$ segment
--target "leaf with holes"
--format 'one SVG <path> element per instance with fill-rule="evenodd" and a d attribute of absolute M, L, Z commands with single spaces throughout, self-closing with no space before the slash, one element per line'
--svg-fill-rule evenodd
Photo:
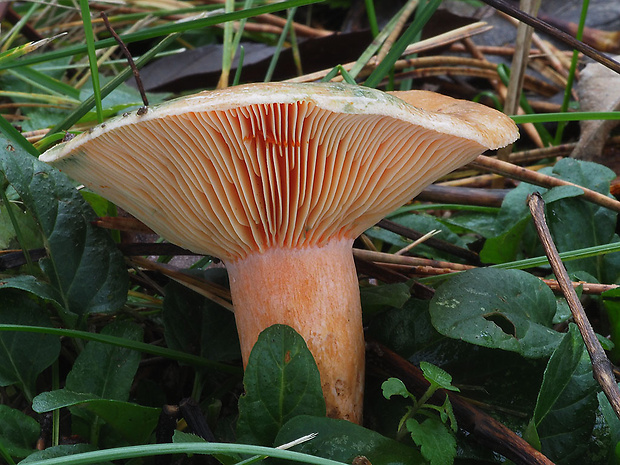
<path fill-rule="evenodd" d="M 557 307 L 555 298 L 551 290 L 537 278 L 527 273 L 517 270 L 481 269 L 467 271 L 452 278 L 438 288 L 430 304 L 430 312 L 433 326 L 443 335 L 481 346 L 517 352 L 527 357 L 535 358 L 549 356 L 558 344 L 562 336 L 552 329 L 552 320 Z"/>
<path fill-rule="evenodd" d="M 292 418 L 304 414 L 324 416 L 326 411 L 318 369 L 315 362 L 302 337 L 291 328 L 283 325 L 275 325 L 268 328 L 261 333 L 250 355 L 244 378 L 245 394 L 239 400 L 239 418 L 237 426 L 237 436 L 241 442 L 271 446 L 282 425 Z"/>

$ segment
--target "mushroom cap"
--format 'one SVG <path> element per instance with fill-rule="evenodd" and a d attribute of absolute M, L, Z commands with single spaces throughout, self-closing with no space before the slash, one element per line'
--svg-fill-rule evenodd
<path fill-rule="evenodd" d="M 39 157 L 134 215 L 166 239 L 198 253 L 212 255 L 229 262 L 272 247 L 324 246 L 331 238 L 355 238 L 389 212 L 406 202 L 437 178 L 469 162 L 485 150 L 506 146 L 519 136 L 515 125 L 508 117 L 485 106 L 422 91 L 387 93 L 364 87 L 338 83 L 295 84 L 273 83 L 244 85 L 217 91 L 203 92 L 111 120 L 45 152 Z"/>

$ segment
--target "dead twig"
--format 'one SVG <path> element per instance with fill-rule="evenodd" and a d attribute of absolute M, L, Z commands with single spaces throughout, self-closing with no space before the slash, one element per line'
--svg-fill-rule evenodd
<path fill-rule="evenodd" d="M 141 257 L 132 257 L 129 261 L 132 265 L 151 270 L 160 272 L 190 289 L 217 303 L 228 310 L 233 311 L 230 294 L 229 290 L 214 283 L 198 277 L 190 275 L 177 268 L 167 264 L 157 263 Z"/>
<path fill-rule="evenodd" d="M 464 38 L 485 32 L 493 28 L 485 22 L 478 22 L 417 42 L 412 44 L 403 52 L 402 56 L 405 56 L 430 50 L 445 46 L 451 44 Z M 322 79 L 332 71 L 332 68 L 319 71 L 301 76 L 289 79 L 283 82 L 310 82 Z M 368 62 L 367 66 L 371 71 L 379 64 L 375 56 Z M 351 62 L 341 65 L 345 70 L 350 71 L 357 62 Z"/>
<path fill-rule="evenodd" d="M 597 192 L 579 185 L 550 176 L 506 162 L 481 155 L 473 162 L 468 166 L 503 175 L 507 177 L 543 187 L 548 188 L 559 186 L 572 186 L 577 187 L 583 191 L 583 198 L 591 202 L 605 207 L 620 213 L 620 202 Z"/>
<path fill-rule="evenodd" d="M 138 68 L 136 66 L 132 56 L 125 44 L 115 31 L 111 25 L 105 12 L 101 11 L 100 15 L 108 31 L 112 36 L 115 40 L 121 49 L 126 58 L 128 63 L 132 70 L 136 83 L 136 85 L 140 93 L 144 106 L 148 107 L 149 103 L 144 88 Z"/>
<path fill-rule="evenodd" d="M 535 226 L 554 274 L 572 312 L 573 318 L 581 333 L 592 363 L 594 377 L 598 381 L 616 414 L 620 419 L 620 391 L 613 372 L 611 363 L 607 357 L 587 317 L 558 253 L 545 220 L 544 207 L 544 201 L 539 193 L 535 193 L 529 196 L 528 203 Z"/>
<path fill-rule="evenodd" d="M 601 53 L 595 49 L 553 26 L 518 9 L 503 0 L 483 0 L 483 2 L 507 14 L 536 29 L 544 32 L 552 36 L 596 61 L 613 70 L 620 74 L 620 63 Z"/>

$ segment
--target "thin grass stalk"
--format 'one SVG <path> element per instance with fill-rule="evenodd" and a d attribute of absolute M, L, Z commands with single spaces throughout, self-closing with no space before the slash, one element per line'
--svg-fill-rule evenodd
<path fill-rule="evenodd" d="M 233 43 L 233 22 L 228 22 L 224 24 L 222 60 L 222 68 L 219 81 L 216 88 L 220 89 L 228 87 L 230 70 L 232 63 L 234 50 Z M 234 0 L 225 0 L 225 13 L 232 13 L 234 10 Z"/>
<path fill-rule="evenodd" d="M 591 120 L 620 120 L 620 111 L 610 111 L 608 112 L 575 112 L 557 113 L 537 114 L 515 115 L 510 116 L 513 121 L 518 124 L 529 123 L 527 122 L 536 123 L 563 122 Z"/>
<path fill-rule="evenodd" d="M 264 82 L 270 82 L 271 80 L 285 40 L 297 9 L 296 7 L 295 7 L 288 10 L 287 15 L 287 19 L 286 23 L 283 28 L 282 32 L 280 36 L 277 44 L 264 79 Z"/>
<path fill-rule="evenodd" d="M 409 27 L 395 44 L 382 62 L 377 67 L 366 80 L 364 84 L 369 87 L 375 87 L 388 75 L 394 64 L 399 58 L 402 53 L 418 34 L 434 13 L 441 3 L 441 0 L 430 0 L 428 4 L 423 8 Z"/>
<path fill-rule="evenodd" d="M 573 50 L 572 58 L 562 103 L 561 109 L 562 113 L 567 111 L 570 103 L 573 85 L 579 60 L 579 53 L 577 50 Z M 579 23 L 576 35 L 576 39 L 581 41 L 583 36 L 589 3 L 589 0 L 583 0 Z M 566 123 L 561 121 L 558 125 L 554 141 L 555 145 L 561 144 L 563 133 Z"/>
<path fill-rule="evenodd" d="M 30 67 L 24 67 L 19 69 L 19 71 L 12 69 L 7 70 L 7 73 L 12 75 L 21 80 L 39 88 L 55 94 L 65 96 L 79 101 L 80 93 L 77 89 L 63 82 L 53 78 L 37 70 Z"/>
<path fill-rule="evenodd" d="M 295 27 L 290 27 L 290 40 L 293 59 L 296 69 L 298 76 L 303 75 L 303 71 L 301 55 L 297 38 L 297 33 Z"/>
<path fill-rule="evenodd" d="M 39 6 L 37 3 L 34 3 L 28 10 L 20 19 L 11 29 L 10 31 L 0 42 L 3 45 L 0 49 L 1 52 L 4 52 L 8 50 L 13 42 L 18 36 L 20 34 L 21 30 Z"/>
<path fill-rule="evenodd" d="M 80 341 L 93 341 L 102 343 L 117 347 L 135 350 L 139 352 L 174 360 L 197 367 L 203 367 L 230 374 L 241 374 L 242 371 L 240 367 L 212 361 L 203 357 L 197 356 L 180 351 L 115 336 L 70 329 L 24 325 L 4 324 L 0 324 L 0 332 L 5 331 L 34 333 L 37 334 L 47 334 L 76 339 Z"/>
<path fill-rule="evenodd" d="M 403 13 L 404 7 L 398 11 L 394 17 L 388 22 L 381 32 L 376 33 L 372 42 L 361 55 L 350 70 L 349 73 L 352 78 L 356 78 L 359 73 L 360 73 L 373 57 L 394 29 L 398 21 L 399 16 Z M 372 3 L 372 0 L 366 0 L 369 1 Z"/>
<path fill-rule="evenodd" d="M 26 261 L 28 270 L 30 274 L 34 275 L 36 271 L 34 264 L 32 260 L 24 237 L 22 233 L 21 228 L 9 201 L 4 188 L 0 188 L 0 201 L 5 205 L 7 213 L 14 230 L 16 237 Z M 6 181 L 6 176 L 2 176 Z"/>
<path fill-rule="evenodd" d="M 146 445 L 121 447 L 82 453 L 66 456 L 29 462 L 30 465 L 86 465 L 116 460 L 160 455 L 183 454 L 195 454 L 210 455 L 219 454 L 233 456 L 238 454 L 266 456 L 297 462 L 319 465 L 345 465 L 345 463 L 297 452 L 268 447 L 240 444 L 196 442 L 190 443 L 152 444 Z"/>
<path fill-rule="evenodd" d="M 88 59 L 90 64 L 91 79 L 93 90 L 93 94 L 97 117 L 99 123 L 103 122 L 103 118 L 102 97 L 101 93 L 97 62 L 95 43 L 94 31 L 93 31 L 88 0 L 80 0 L 80 5 L 87 50 Z"/>
<path fill-rule="evenodd" d="M 239 57 L 237 67 L 233 81 L 233 86 L 235 86 L 239 84 L 244 61 L 245 53 L 245 49 L 242 45 L 239 48 Z"/>
<path fill-rule="evenodd" d="M 55 409 L 52 414 L 52 425 L 51 446 L 54 447 L 60 444 L 60 409 Z M 52 368 L 52 390 L 54 391 L 60 389 L 60 384 L 59 363 L 58 359 L 53 362 Z"/>
<path fill-rule="evenodd" d="M 247 10 L 201 18 L 157 26 L 151 28 L 120 36 L 125 44 L 151 39 L 176 33 L 180 33 L 225 23 L 229 21 L 235 21 L 263 14 L 285 10 L 290 8 L 322 2 L 325 0 L 288 0 L 283 2 L 259 6 Z M 87 51 L 86 45 L 79 44 L 54 51 L 45 53 L 35 56 L 28 57 L 18 61 L 0 62 L 0 70 L 35 64 L 70 56 L 74 56 Z M 112 37 L 95 42 L 95 50 L 116 45 L 116 41 Z"/>
<path fill-rule="evenodd" d="M 376 37 L 379 33 L 378 22 L 376 16 L 373 0 L 365 0 L 365 4 L 367 16 L 369 23 L 370 29 L 373 37 Z"/>
<path fill-rule="evenodd" d="M 95 103 L 94 95 L 87 99 L 72 113 L 50 130 L 49 134 L 60 132 L 68 129 L 88 113 Z M 176 33 L 165 38 L 150 50 L 139 58 L 135 63 L 136 67 L 139 69 L 147 63 L 161 50 L 174 40 L 176 39 L 177 35 Z M 133 72 L 130 67 L 127 67 L 107 83 L 101 90 L 102 97 L 106 96 L 131 76 Z"/>
<path fill-rule="evenodd" d="M 0 131 L 11 143 L 20 148 L 24 150 L 31 155 L 37 157 L 41 154 L 30 142 L 24 138 L 20 132 L 3 117 L 0 114 Z"/>
<path fill-rule="evenodd" d="M 244 55 L 245 52 L 242 46 L 240 47 L 241 38 L 242 38 L 245 27 L 248 18 L 242 18 L 238 23 L 238 29 L 235 34 L 233 41 L 233 44 L 231 52 L 231 64 L 234 59 L 237 51 L 240 48 L 240 54 L 235 75 L 233 81 L 233 85 L 237 85 L 240 81 L 241 71 L 243 65 Z M 246 10 L 252 7 L 253 0 L 245 0 L 243 6 L 243 10 Z"/>

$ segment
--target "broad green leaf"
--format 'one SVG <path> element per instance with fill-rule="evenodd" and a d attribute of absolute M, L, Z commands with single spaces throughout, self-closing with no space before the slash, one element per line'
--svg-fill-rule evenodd
<path fill-rule="evenodd" d="M 302 415 L 294 418 L 285 424 L 275 439 L 275 445 L 284 444 L 311 433 L 318 433 L 314 439 L 292 448 L 291 450 L 339 461 L 345 463 L 352 463 L 357 456 L 364 456 L 374 465 L 421 465 L 427 463 L 417 450 L 383 436 L 378 433 L 347 421 L 321 417 Z"/>
<path fill-rule="evenodd" d="M 66 380 L 66 389 L 75 392 L 94 395 L 99 398 L 112 400 L 127 401 L 129 397 L 129 393 L 140 359 L 140 353 L 134 350 L 122 348 L 96 342 L 89 342 L 77 358 Z M 142 341 L 142 329 L 135 324 L 123 321 L 117 321 L 103 328 L 101 334 L 114 336 L 136 341 Z"/>
<path fill-rule="evenodd" d="M 422 455 L 430 462 L 430 465 L 452 465 L 456 454 L 456 440 L 454 436 L 446 426 L 438 420 L 434 418 L 428 418 L 421 423 L 413 419 L 407 420 L 406 427 L 415 443 L 420 447 Z"/>
<path fill-rule="evenodd" d="M 620 421 L 609 401 L 603 392 L 599 392 L 597 396 L 599 404 L 600 411 L 605 421 L 607 428 L 609 447 L 606 452 L 610 464 L 617 464 L 620 459 L 620 454 L 616 453 L 620 451 Z"/>
<path fill-rule="evenodd" d="M 383 395 L 386 399 L 390 399 L 392 396 L 397 395 L 407 398 L 411 397 L 411 398 L 415 399 L 407 389 L 401 379 L 395 378 L 390 378 L 383 382 L 381 386 Z"/>
<path fill-rule="evenodd" d="M 19 275 L 0 280 L 0 291 L 7 289 L 15 289 L 25 291 L 34 295 L 60 308 L 62 307 L 58 301 L 58 295 L 55 290 L 47 283 L 39 280 L 33 276 L 29 275 Z"/>
<path fill-rule="evenodd" d="M 430 304 L 430 312 L 433 325 L 443 335 L 486 347 L 513 351 L 532 358 L 550 356 L 562 337 L 552 329 L 552 320 L 556 310 L 556 302 L 552 291 L 537 278 L 525 272 L 514 270 L 486 269 L 482 268 L 464 272 L 442 284 L 437 290 Z"/>
<path fill-rule="evenodd" d="M 122 306 L 126 299 L 128 282 L 123 258 L 106 232 L 95 227 L 91 223 L 95 218 L 93 212 L 65 176 L 17 148 L 6 150 L 7 144 L 4 140 L 0 146 L 0 169 L 21 198 L 27 211 L 34 217 L 43 236 L 49 257 L 40 262 L 42 268 L 61 297 L 64 308 L 75 314 L 113 311 Z"/>
<path fill-rule="evenodd" d="M 602 301 L 606 310 L 606 314 L 609 321 L 611 340 L 614 344 L 614 346 L 610 353 L 610 358 L 613 363 L 617 363 L 620 359 L 620 288 L 616 288 L 607 291 L 602 294 Z"/>
<path fill-rule="evenodd" d="M 581 189 L 571 186 L 559 186 L 548 191 L 543 188 L 525 183 L 521 183 L 518 187 L 509 192 L 502 203 L 502 207 L 497 218 L 498 228 L 501 232 L 495 236 L 487 239 L 480 253 L 481 260 L 485 263 L 503 263 L 516 260 L 521 257 L 523 250 L 537 250 L 539 241 L 533 229 L 531 222 L 531 215 L 527 203 L 528 196 L 534 192 L 541 192 L 547 206 L 555 202 L 567 198 L 580 196 L 584 193 Z"/>
<path fill-rule="evenodd" d="M 18 206 L 10 202 L 9 207 L 13 213 L 21 232 L 23 241 L 25 242 L 24 247 L 31 249 L 35 248 L 42 247 L 41 236 L 39 231 L 32 217 L 18 207 Z M 8 212 L 6 206 L 0 203 L 0 249 L 19 248 L 15 231 Z"/>
<path fill-rule="evenodd" d="M 60 343 L 58 338 L 54 336 L 41 334 L 14 332 L 0 332 L 0 386 L 6 386 L 16 384 L 23 390 L 27 399 L 31 400 L 35 392 L 35 383 L 39 374 L 48 367 L 57 359 L 60 352 Z M 14 289 L 0 290 L 0 323 L 52 327 L 49 317 L 42 307 L 25 292 Z"/>
<path fill-rule="evenodd" d="M 145 442 L 153 432 L 157 424 L 161 409 L 151 407 L 147 407 L 132 403 L 95 397 L 91 394 L 80 393 L 63 389 L 59 390 L 41 393 L 33 400 L 33 410 L 40 413 L 47 412 L 65 407 L 74 407 L 87 410 L 105 421 L 108 425 L 119 433 L 130 443 L 139 444 Z"/>
<path fill-rule="evenodd" d="M 61 445 L 50 447 L 44 450 L 35 452 L 20 462 L 20 465 L 37 461 L 62 457 L 88 452 L 96 450 L 96 448 L 89 444 L 72 444 L 70 445 Z M 112 465 L 111 462 L 102 462 L 90 463 L 89 461 L 89 465 Z"/>
<path fill-rule="evenodd" d="M 435 385 L 441 388 L 453 391 L 458 391 L 460 390 L 452 385 L 452 376 L 444 370 L 428 362 L 423 361 L 420 363 L 420 367 L 426 380 Z"/>
<path fill-rule="evenodd" d="M 555 243 L 560 252 L 609 243 L 613 240 L 616 225 L 617 213 L 611 210 L 577 198 L 568 198 L 553 204 L 547 220 Z M 553 170 L 554 175 L 568 181 L 582 185 L 605 195 L 609 195 L 609 182 L 615 178 L 615 174 L 608 168 L 598 164 L 566 158 L 556 164 Z M 567 271 L 572 272 L 582 270 L 588 272 L 599 280 L 603 279 L 604 269 L 607 265 L 603 256 L 566 262 Z"/>
<path fill-rule="evenodd" d="M 411 298 L 400 308 L 391 308 L 369 321 L 368 333 L 371 337 L 383 343 L 402 356 L 408 359 L 417 351 L 444 338 L 432 326 L 428 309 L 429 301 Z"/>
<path fill-rule="evenodd" d="M 596 416 L 598 384 L 593 377 L 591 363 L 580 333 L 575 325 L 571 324 L 568 332 L 549 360 L 544 376 L 533 418 L 544 453 L 557 464 L 575 464 L 584 463 L 584 456 L 588 450 L 588 443 L 596 421 Z"/>
<path fill-rule="evenodd" d="M 274 325 L 262 332 L 250 355 L 244 378 L 245 394 L 239 400 L 239 418 L 237 426 L 237 437 L 243 442 L 271 446 L 280 428 L 290 419 L 303 414 L 320 416 L 326 413 L 319 373 L 315 362 L 303 339 L 292 328 L 282 325 Z"/>
<path fill-rule="evenodd" d="M 401 308 L 411 297 L 409 286 L 404 283 L 395 283 L 393 284 L 384 284 L 377 286 L 362 287 L 360 292 L 361 296 L 361 300 L 362 308 L 366 318 L 388 307 Z"/>
<path fill-rule="evenodd" d="M 10 456 L 24 458 L 33 452 L 35 448 L 35 444 L 40 434 L 40 428 L 38 423 L 34 418 L 30 417 L 18 410 L 0 404 L 0 445 Z"/>
<path fill-rule="evenodd" d="M 234 314 L 208 299 L 194 292 L 179 284 L 173 282 L 167 285 L 163 306 L 163 315 L 166 343 L 169 348 L 201 356 L 212 361 L 224 361 L 237 360 L 241 358 Z M 222 280 L 227 280 L 223 270 L 209 270 L 208 279 L 218 283 Z"/>
<path fill-rule="evenodd" d="M 541 192 L 546 203 L 546 216 L 554 241 L 560 252 L 610 243 L 615 240 L 614 235 L 617 213 L 586 201 L 582 198 L 583 190 L 573 186 L 559 186 L 548 190 L 525 183 L 521 184 L 507 194 L 503 202 L 498 218 L 498 229 L 501 233 L 487 240 L 480 254 L 482 261 L 488 263 L 500 263 L 520 258 L 522 253 L 541 255 L 539 240 L 529 219 L 530 215 L 526 200 L 528 195 L 535 191 Z M 609 195 L 609 183 L 616 176 L 612 171 L 601 165 L 568 158 L 560 160 L 552 169 L 545 169 L 540 172 L 592 189 L 605 195 Z M 588 272 L 602 282 L 613 282 L 620 274 L 620 265 L 612 258 L 599 256 L 567 262 L 567 269 L 571 272 L 582 270 Z"/>
<path fill-rule="evenodd" d="M 504 263 L 516 260 L 520 251 L 521 239 L 527 226 L 531 221 L 530 217 L 524 217 L 518 222 L 506 231 L 494 237 L 491 237 L 486 240 L 480 254 L 480 258 L 483 263 L 491 263 L 489 264 Z"/>

